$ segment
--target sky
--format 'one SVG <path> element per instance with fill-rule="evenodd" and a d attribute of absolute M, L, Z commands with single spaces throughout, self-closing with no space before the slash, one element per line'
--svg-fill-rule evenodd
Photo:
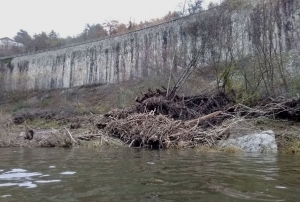
<path fill-rule="evenodd" d="M 6 37 L 13 38 L 21 28 L 26 31 L 31 35 L 44 31 L 48 33 L 52 30 L 60 34 L 60 37 L 75 36 L 81 33 L 87 23 L 92 24 L 102 23 L 108 20 L 117 20 L 120 22 L 127 24 L 131 20 L 137 23 L 143 21 L 161 17 L 168 13 L 168 11 L 178 10 L 178 5 L 184 2 L 184 0 L 0 0 L 1 9 L 0 14 L 0 38 Z M 220 2 L 220 0 L 204 0 L 203 3 L 205 9 L 210 2 Z"/>

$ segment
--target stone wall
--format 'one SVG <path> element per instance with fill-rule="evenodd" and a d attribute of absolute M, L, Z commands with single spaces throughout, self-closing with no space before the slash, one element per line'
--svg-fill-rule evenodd
<path fill-rule="evenodd" d="M 2 87 L 8 89 L 38 89 L 65 88 L 96 83 L 113 83 L 161 74 L 172 69 L 176 71 L 187 64 L 195 52 L 201 49 L 201 65 L 211 64 L 216 61 L 216 57 L 226 59 L 230 49 L 230 54 L 239 55 L 243 57 L 252 53 L 260 40 L 265 36 L 261 36 L 262 25 L 255 22 L 260 20 L 259 12 L 264 9 L 260 1 L 250 1 L 240 0 L 241 4 L 225 4 L 221 6 L 199 14 L 179 19 L 126 34 L 84 44 L 13 58 L 10 64 L 2 65 L 3 83 Z M 267 5 L 278 12 L 279 18 L 278 23 L 274 25 L 274 32 L 275 40 L 280 37 L 282 48 L 286 51 L 299 48 L 300 12 L 300 3 L 295 0 L 275 0 L 279 5 Z M 220 25 L 220 19 L 225 21 Z M 212 30 L 214 25 L 218 26 Z"/>
<path fill-rule="evenodd" d="M 14 58 L 11 63 L 12 68 L 7 71 L 8 75 L 7 82 L 12 89 L 16 89 L 23 88 L 27 89 L 46 88 L 65 88 L 87 84 L 98 83 L 114 83 L 136 78 L 145 77 L 150 75 L 159 74 L 162 70 L 172 68 L 175 64 L 174 58 L 176 53 L 181 50 L 189 50 L 190 42 L 189 36 L 182 30 L 182 20 L 176 21 L 131 33 L 111 38 L 77 46 L 64 48 L 57 50 L 40 53 Z"/>

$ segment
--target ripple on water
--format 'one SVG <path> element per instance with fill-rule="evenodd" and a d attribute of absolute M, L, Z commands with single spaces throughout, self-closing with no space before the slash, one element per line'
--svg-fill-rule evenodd
<path fill-rule="evenodd" d="M 37 185 L 31 182 L 23 182 L 21 183 L 6 183 L 0 184 L 0 187 L 7 187 L 16 186 L 28 188 L 33 188 L 37 187 Z"/>

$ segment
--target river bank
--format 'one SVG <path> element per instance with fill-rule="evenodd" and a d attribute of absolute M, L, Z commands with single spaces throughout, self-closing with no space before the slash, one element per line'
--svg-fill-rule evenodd
<path fill-rule="evenodd" d="M 291 100 L 287 99 L 267 100 L 255 106 L 248 107 L 240 103 L 233 103 L 226 94 L 205 93 L 194 96 L 180 96 L 176 95 L 171 99 L 166 99 L 166 90 L 145 90 L 150 85 L 137 81 L 134 83 L 125 83 L 120 89 L 120 85 L 98 85 L 67 89 L 43 91 L 34 91 L 23 93 L 7 93 L 5 99 L 2 96 L 1 107 L 0 132 L 1 136 L 0 147 L 58 147 L 111 145 L 121 147 L 168 148 L 206 148 L 232 152 L 241 151 L 238 146 L 225 146 L 219 141 L 226 139 L 235 139 L 249 135 L 262 134 L 266 131 L 272 131 L 279 151 L 293 153 L 300 152 L 299 99 Z M 146 92 L 139 98 L 133 99 L 139 92 Z M 289 103 L 285 109 L 283 103 Z M 110 110 L 118 107 L 118 110 Z M 150 86 L 154 88 L 158 86 Z"/>

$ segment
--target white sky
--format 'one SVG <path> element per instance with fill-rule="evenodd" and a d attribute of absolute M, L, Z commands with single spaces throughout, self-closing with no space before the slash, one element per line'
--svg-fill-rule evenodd
<path fill-rule="evenodd" d="M 48 33 L 52 30 L 60 34 L 61 37 L 74 36 L 82 32 L 87 23 L 91 24 L 102 23 L 108 20 L 117 20 L 126 24 L 132 19 L 132 21 L 138 22 L 160 17 L 164 16 L 169 11 L 173 11 L 178 8 L 178 4 L 184 2 L 184 0 L 0 0 L 0 38 L 5 37 L 13 38 L 20 29 L 26 30 L 31 35 L 44 31 Z M 220 2 L 220 0 L 204 0 L 204 9 L 208 4 L 210 2 Z"/>

